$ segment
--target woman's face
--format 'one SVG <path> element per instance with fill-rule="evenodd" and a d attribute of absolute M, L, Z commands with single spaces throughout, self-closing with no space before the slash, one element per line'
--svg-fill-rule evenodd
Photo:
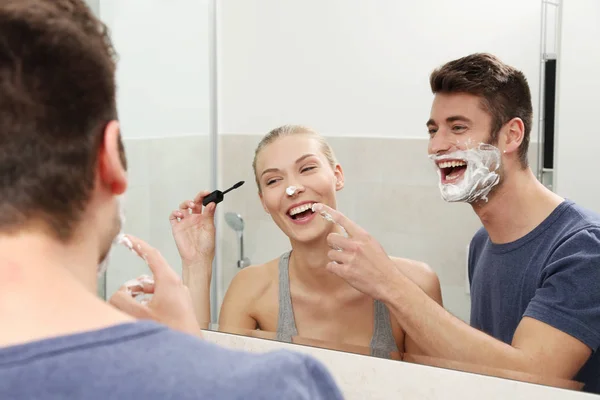
<path fill-rule="evenodd" d="M 261 150 L 257 158 L 256 171 L 262 192 L 260 197 L 264 208 L 271 216 L 273 220 L 290 239 L 302 242 L 308 242 L 318 239 L 332 231 L 333 225 L 312 212 L 311 207 L 313 203 L 322 203 L 336 209 L 336 192 L 344 187 L 342 168 L 338 165 L 331 167 L 322 151 L 319 141 L 313 136 L 306 134 L 297 134 L 279 138 Z M 294 195 L 288 195 L 285 190 L 292 185 L 296 188 Z"/>

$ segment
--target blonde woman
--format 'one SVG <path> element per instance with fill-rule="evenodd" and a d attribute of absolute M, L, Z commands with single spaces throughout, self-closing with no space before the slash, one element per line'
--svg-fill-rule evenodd
<path fill-rule="evenodd" d="M 340 232 L 340 228 L 311 211 L 313 203 L 322 203 L 336 209 L 336 193 L 344 188 L 344 173 L 331 148 L 324 138 L 311 129 L 300 126 L 282 126 L 268 133 L 261 141 L 256 149 L 253 164 L 260 200 L 265 210 L 290 241 L 291 249 L 277 258 L 260 265 L 254 265 L 239 271 L 232 281 L 223 300 L 219 321 L 219 327 L 274 332 L 280 340 L 290 341 L 295 336 L 329 342 L 368 347 L 372 355 L 386 357 L 395 352 L 420 353 L 412 340 L 407 337 L 384 304 L 356 290 L 343 280 L 324 268 L 329 261 L 327 237 L 331 232 Z M 209 292 L 212 258 L 214 254 L 214 230 L 213 219 L 215 206 L 212 202 L 202 211 L 202 198 L 210 192 L 202 192 L 192 201 L 185 201 L 171 216 L 174 237 L 183 262 L 184 282 L 189 286 L 197 304 L 197 316 L 203 321 L 209 321 Z M 442 304 L 441 292 L 437 276 L 426 264 L 411 261 L 397 264 L 402 271 L 433 299 Z"/>

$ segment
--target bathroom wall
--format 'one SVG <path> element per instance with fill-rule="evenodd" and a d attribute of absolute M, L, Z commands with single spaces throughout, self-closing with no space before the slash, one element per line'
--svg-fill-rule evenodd
<path fill-rule="evenodd" d="M 464 0 L 460 1 L 430 0 L 410 1 L 382 0 L 366 2 L 362 0 L 314 0 L 292 1 L 268 0 L 225 0 L 220 2 L 220 134 L 263 134 L 270 128 L 288 123 L 305 123 L 330 136 L 409 138 L 422 138 L 426 136 L 425 123 L 429 116 L 431 100 L 428 78 L 434 68 L 452 59 L 480 51 L 493 53 L 524 71 L 531 85 L 534 105 L 538 104 L 540 48 L 541 1 L 503 0 Z"/>
<path fill-rule="evenodd" d="M 569 198 L 586 207 L 600 213 L 600 188 L 597 171 L 597 161 L 600 150 L 600 139 L 597 118 L 599 108 L 598 95 L 600 91 L 600 19 L 600 3 L 596 0 L 570 0 L 563 2 L 557 81 L 558 92 L 557 105 L 557 118 L 555 172 L 555 186 L 558 193 Z"/>
<path fill-rule="evenodd" d="M 119 57 L 117 68 L 118 108 L 128 161 L 129 185 L 124 201 L 126 210 L 125 232 L 138 236 L 157 248 L 177 271 L 181 271 L 179 257 L 170 231 L 169 214 L 184 200 L 192 198 L 200 190 L 211 187 L 211 166 L 209 128 L 209 0 L 179 0 L 167 2 L 160 0 L 99 0 L 100 17 L 107 24 Z M 143 273 L 149 273 L 147 265 L 123 248 L 115 248 L 106 278 L 106 293 L 109 297 L 124 282 Z"/>
<path fill-rule="evenodd" d="M 251 169 L 253 151 L 261 136 L 281 124 L 306 124 L 327 136 L 345 171 L 346 188 L 339 194 L 340 210 L 364 227 L 381 242 L 391 255 L 424 260 L 439 274 L 446 308 L 467 322 L 470 311 L 466 277 L 467 245 L 480 224 L 470 207 L 464 204 L 447 204 L 441 199 L 436 185 L 437 177 L 427 158 L 427 135 L 425 127 L 432 101 L 428 78 L 434 68 L 452 59 L 479 51 L 491 52 L 524 71 L 530 83 L 535 111 L 538 105 L 539 87 L 541 2 L 514 0 L 473 0 L 457 2 L 430 0 L 416 2 L 341 0 L 315 0 L 284 2 L 273 0 L 227 0 L 220 3 L 220 173 L 223 187 L 244 178 L 248 183 L 221 205 L 221 213 L 232 211 L 241 214 L 247 223 L 245 240 L 246 254 L 254 263 L 262 263 L 278 256 L 289 248 L 287 240 L 260 206 Z M 236 234 L 222 222 L 219 231 L 222 246 L 220 250 L 224 289 L 235 274 L 238 251 Z M 537 125 L 534 121 L 530 159 L 536 171 Z"/>
<path fill-rule="evenodd" d="M 85 0 L 85 4 L 86 2 L 90 8 L 95 15 L 99 16 L 100 14 L 99 8 L 100 2 L 100 0 Z"/>
<path fill-rule="evenodd" d="M 481 224 L 469 205 L 444 203 L 439 194 L 437 174 L 427 156 L 427 139 L 364 138 L 335 136 L 327 138 L 345 172 L 345 188 L 338 193 L 339 210 L 367 230 L 381 243 L 390 255 L 410 258 L 427 262 L 437 273 L 441 283 L 445 308 L 468 323 L 470 310 L 470 299 L 467 293 L 466 274 L 467 246 L 472 236 Z M 224 187 L 243 179 L 247 183 L 230 196 L 220 206 L 220 214 L 230 211 L 241 214 L 246 224 L 244 242 L 246 255 L 254 263 L 262 263 L 277 257 L 290 248 L 289 241 L 263 209 L 259 200 L 252 170 L 253 151 L 262 135 L 220 135 L 220 158 L 223 162 L 221 177 Z M 219 232 L 221 247 L 221 261 L 226 288 L 237 271 L 238 240 L 234 231 L 222 222 Z M 537 144 L 533 143 L 530 149 L 531 168 L 536 168 Z"/>

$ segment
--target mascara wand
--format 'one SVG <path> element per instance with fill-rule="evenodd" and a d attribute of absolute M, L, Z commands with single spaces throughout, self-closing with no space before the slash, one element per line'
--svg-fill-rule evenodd
<path fill-rule="evenodd" d="M 238 188 L 243 185 L 246 181 L 240 181 L 228 189 L 223 192 L 219 191 L 221 190 L 216 190 L 203 199 L 203 203 L 202 201 L 203 206 L 207 206 L 210 203 L 214 201 L 215 205 L 223 201 L 224 197 L 225 194 L 233 190 Z"/>

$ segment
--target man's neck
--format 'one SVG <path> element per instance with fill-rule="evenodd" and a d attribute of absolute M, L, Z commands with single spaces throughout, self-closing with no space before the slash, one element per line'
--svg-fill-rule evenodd
<path fill-rule="evenodd" d="M 0 347 L 22 343 L 62 335 L 77 333 L 101 328 L 132 320 L 114 309 L 96 296 L 95 269 L 98 257 L 97 252 L 84 243 L 73 245 L 65 245 L 42 234 L 29 233 L 16 236 L 0 236 L 0 321 L 9 321 L 0 332 Z"/>
<path fill-rule="evenodd" d="M 503 181 L 500 186 L 490 197 L 488 202 L 482 201 L 473 204 L 473 208 L 487 231 L 493 243 L 498 244 L 510 243 L 523 237 L 533 230 L 547 218 L 564 199 L 554 193 L 541 184 L 535 177 L 530 168 L 519 171 Z"/>

